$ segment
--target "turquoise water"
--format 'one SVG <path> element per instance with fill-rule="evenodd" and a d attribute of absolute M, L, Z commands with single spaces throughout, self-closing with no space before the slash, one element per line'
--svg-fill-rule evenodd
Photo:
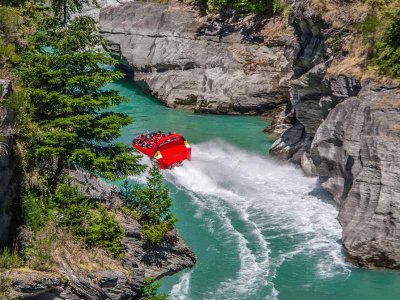
<path fill-rule="evenodd" d="M 198 263 L 194 268 L 162 280 L 161 291 L 170 295 L 171 299 L 285 299 L 398 299 L 400 295 L 400 272 L 372 271 L 352 267 L 346 263 L 340 242 L 341 230 L 336 218 L 337 213 L 334 204 L 326 194 L 319 189 L 315 179 L 304 177 L 300 171 L 291 166 L 270 160 L 265 155 L 272 142 L 262 131 L 266 124 L 262 119 L 255 117 L 200 115 L 168 109 L 150 97 L 145 95 L 132 82 L 125 80 L 110 85 L 130 100 L 115 109 L 128 114 L 134 119 L 134 123 L 124 129 L 121 141 L 129 144 L 135 133 L 147 130 L 177 131 L 185 136 L 192 144 L 192 160 L 181 167 L 166 171 L 164 175 L 170 186 L 174 201 L 174 213 L 179 217 L 178 230 L 197 255 Z"/>

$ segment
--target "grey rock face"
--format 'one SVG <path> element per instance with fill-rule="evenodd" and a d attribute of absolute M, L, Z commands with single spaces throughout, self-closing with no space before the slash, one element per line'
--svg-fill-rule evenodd
<path fill-rule="evenodd" d="M 375 91 L 368 91 L 367 87 L 358 97 L 349 98 L 334 108 L 319 128 L 312 143 L 310 153 L 311 169 L 314 174 L 320 176 L 322 186 L 333 194 L 339 209 L 339 220 L 343 228 L 343 242 L 350 256 L 360 265 L 369 267 L 373 266 L 395 268 L 400 268 L 400 233 L 398 229 L 400 225 L 400 117 L 400 90 L 394 89 Z"/>
<path fill-rule="evenodd" d="M 8 97 L 11 92 L 11 82 L 8 80 L 0 80 L 1 93 L 0 98 L 0 136 L 3 140 L 0 140 L 0 247 L 8 242 L 10 231 L 10 226 L 12 218 L 12 209 L 16 195 L 16 189 L 18 181 L 14 151 L 14 145 L 13 134 L 15 130 L 15 116 L 13 111 L 2 106 L 2 100 L 7 97 Z"/>
<path fill-rule="evenodd" d="M 400 91 L 396 85 L 384 87 L 378 84 L 361 83 L 353 78 L 343 75 L 327 75 L 326 71 L 330 63 L 329 50 L 324 41 L 325 37 L 321 32 L 327 25 L 317 21 L 309 4 L 305 1 L 293 1 L 291 20 L 297 34 L 301 48 L 294 69 L 297 79 L 290 81 L 290 110 L 285 117 L 292 118 L 293 126 L 283 133 L 271 148 L 271 155 L 300 164 L 306 175 L 319 176 L 322 187 L 333 195 L 338 204 L 339 220 L 343 228 L 343 243 L 352 261 L 366 267 L 377 267 L 400 268 L 399 209 L 400 198 L 399 181 L 400 170 L 398 149 L 400 141 L 399 123 Z"/>
<path fill-rule="evenodd" d="M 100 11 L 99 28 L 109 42 L 109 49 L 134 71 L 134 79 L 146 90 L 168 106 L 189 108 L 199 112 L 208 112 L 224 114 L 231 113 L 239 113 L 258 114 L 273 108 L 287 100 L 289 96 L 287 82 L 292 76 L 292 60 L 295 55 L 293 48 L 287 47 L 295 42 L 290 36 L 284 36 L 268 42 L 261 36 L 251 33 L 256 24 L 253 18 L 228 23 L 218 20 L 201 21 L 194 11 L 180 9 L 175 6 L 162 5 L 153 3 L 131 2 L 116 6 L 107 6 Z"/>
<path fill-rule="evenodd" d="M 293 26 L 299 42 L 300 48 L 298 55 L 294 62 L 293 68 L 295 75 L 295 79 L 289 81 L 290 91 L 290 105 L 291 112 L 287 117 L 292 118 L 292 125 L 298 127 L 287 130 L 291 132 L 284 133 L 271 147 L 270 154 L 302 165 L 303 170 L 310 175 L 307 161 L 308 153 L 312 139 L 321 123 L 326 117 L 331 109 L 348 97 L 356 96 L 361 89 L 361 84 L 359 81 L 344 75 L 330 76 L 326 74 L 328 68 L 331 60 L 329 47 L 325 43 L 326 36 L 324 35 L 323 31 L 327 25 L 316 18 L 312 9 L 312 5 L 306 1 L 292 1 L 292 7 L 289 22 Z M 297 123 L 300 123 L 303 127 L 304 133 L 300 133 Z M 296 137 L 292 138 L 287 137 L 293 136 L 293 132 L 297 132 Z M 307 138 L 298 138 L 301 136 L 307 136 Z"/>

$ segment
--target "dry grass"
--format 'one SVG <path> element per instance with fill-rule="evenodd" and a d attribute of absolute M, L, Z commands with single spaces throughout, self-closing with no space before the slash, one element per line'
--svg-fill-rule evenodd
<path fill-rule="evenodd" d="M 400 96 L 395 95 L 389 96 L 383 95 L 374 101 L 374 106 L 380 108 L 400 108 Z M 400 124 L 394 124 L 396 125 L 395 127 L 396 129 L 400 129 Z"/>
<path fill-rule="evenodd" d="M 312 0 L 311 4 L 313 10 L 317 15 L 317 16 L 323 20 L 327 23 L 331 25 L 332 28 L 339 29 L 347 26 L 365 21 L 371 11 L 371 1 L 365 1 L 355 0 L 346 2 L 341 0 Z"/>
<path fill-rule="evenodd" d="M 63 270 L 78 270 L 90 272 L 98 270 L 118 270 L 122 272 L 127 272 L 122 266 L 121 262 L 113 259 L 102 249 L 94 248 L 89 249 L 80 241 L 74 238 L 65 230 L 58 228 L 54 225 L 48 224 L 44 230 L 34 235 L 27 231 L 23 234 L 25 240 L 30 239 L 31 246 L 34 250 L 28 251 L 27 260 L 27 264 L 30 268 L 42 271 L 46 271 L 59 272 Z"/>
<path fill-rule="evenodd" d="M 391 11 L 396 11 L 400 6 L 400 1 L 396 0 L 352 0 L 348 1 L 338 0 L 310 0 L 312 5 L 312 9 L 317 16 L 328 24 L 330 28 L 328 34 L 337 33 L 344 33 L 344 40 L 341 46 L 343 53 L 346 53 L 345 57 L 339 57 L 334 60 L 327 72 L 328 74 L 333 75 L 341 74 L 351 76 L 360 80 L 372 78 L 383 83 L 391 80 L 377 73 L 379 72 L 370 66 L 370 57 L 374 50 L 375 45 L 374 41 L 382 39 L 383 30 L 386 26 L 389 19 L 386 15 Z M 376 18 L 377 22 L 376 26 L 368 29 L 362 27 L 371 17 Z"/>
<path fill-rule="evenodd" d="M 273 41 L 287 37 L 292 38 L 294 34 L 292 27 L 288 25 L 288 20 L 287 18 L 282 16 L 277 16 L 279 17 L 274 17 L 269 20 L 264 26 L 260 32 L 260 35 L 264 37 L 267 43 L 269 42 L 267 41 Z"/>

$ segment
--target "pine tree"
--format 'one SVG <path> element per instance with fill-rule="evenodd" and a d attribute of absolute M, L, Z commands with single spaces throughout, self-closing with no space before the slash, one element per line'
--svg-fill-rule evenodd
<path fill-rule="evenodd" d="M 88 5 L 92 4 L 97 5 L 97 1 L 95 0 L 51 0 L 51 6 L 56 16 L 62 20 L 64 26 L 66 26 L 69 19 L 71 15 L 71 13 L 75 12 L 79 12 L 83 9 L 83 5 Z"/>
<path fill-rule="evenodd" d="M 133 198 L 131 202 L 131 205 L 138 209 L 141 213 L 145 224 L 156 225 L 163 223 L 167 223 L 172 226 L 176 221 L 171 212 L 170 209 L 172 205 L 172 200 L 170 196 L 168 187 L 164 185 L 162 175 L 159 169 L 155 164 L 150 168 L 147 180 L 147 184 L 143 187 L 136 187 L 133 191 Z"/>
<path fill-rule="evenodd" d="M 54 161 L 56 166 L 52 182 L 57 182 L 67 164 L 72 164 L 85 169 L 94 174 L 113 180 L 124 176 L 138 173 L 142 168 L 138 163 L 138 157 L 131 156 L 128 152 L 129 147 L 111 142 L 120 135 L 120 128 L 129 124 L 131 120 L 124 114 L 109 112 L 107 109 L 126 100 L 115 91 L 102 89 L 106 84 L 122 77 L 124 75 L 108 67 L 115 65 L 116 61 L 107 54 L 95 49 L 103 41 L 96 30 L 95 21 L 88 17 L 77 17 L 65 28 L 62 22 L 56 18 L 47 18 L 32 39 L 32 50 L 23 56 L 18 72 L 29 92 L 32 105 L 32 121 L 38 124 L 38 130 L 28 146 L 29 153 L 37 162 L 47 166 L 52 165 Z"/>

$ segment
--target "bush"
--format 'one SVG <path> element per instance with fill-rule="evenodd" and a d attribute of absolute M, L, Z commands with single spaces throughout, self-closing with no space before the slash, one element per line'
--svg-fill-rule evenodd
<path fill-rule="evenodd" d="M 12 251 L 8 248 L 6 246 L 0 254 L 0 269 L 8 269 L 22 267 L 24 264 L 23 260 L 20 257 L 16 251 Z"/>
<path fill-rule="evenodd" d="M 58 224 L 66 227 L 71 233 L 80 238 L 90 247 L 96 246 L 101 247 L 108 251 L 116 257 L 121 253 L 121 241 L 124 235 L 123 229 L 111 214 L 100 205 L 92 201 L 85 199 L 79 191 L 77 187 L 73 186 L 69 183 L 63 183 L 58 186 L 55 193 L 53 203 L 53 214 L 55 219 Z"/>
<path fill-rule="evenodd" d="M 149 225 L 147 224 L 143 225 L 142 229 L 142 233 L 144 237 L 148 243 L 154 245 L 154 244 L 158 244 L 163 240 L 165 236 L 168 232 L 171 227 L 171 225 L 165 222 L 162 223 L 154 225 Z"/>
<path fill-rule="evenodd" d="M 9 277 L 4 274 L 0 274 L 0 299 L 11 299 L 10 295 L 12 290 L 12 281 Z"/>
<path fill-rule="evenodd" d="M 147 178 L 147 184 L 144 186 L 136 186 L 131 188 L 130 192 L 125 192 L 122 196 L 128 207 L 132 207 L 138 210 L 142 217 L 142 224 L 159 224 L 165 222 L 172 224 L 176 222 L 176 221 L 170 210 L 172 205 L 172 200 L 170 196 L 168 187 L 163 184 L 163 177 L 157 165 L 153 165 L 149 171 L 149 174 Z"/>
<path fill-rule="evenodd" d="M 124 236 L 124 232 L 122 227 L 120 225 L 111 214 L 107 212 L 104 208 L 100 207 L 96 210 L 92 211 L 88 223 L 86 230 L 86 234 L 84 237 L 84 241 L 90 246 L 96 246 L 104 248 L 115 256 L 120 255 L 121 251 L 121 241 Z"/>
<path fill-rule="evenodd" d="M 374 60 L 377 65 L 382 73 L 390 75 L 396 77 L 400 77 L 400 10 L 398 10 L 396 14 L 393 16 L 389 26 L 386 28 L 385 32 L 384 37 L 381 41 L 377 43 L 377 56 L 375 60 Z"/>
<path fill-rule="evenodd" d="M 41 231 L 35 232 L 29 232 L 29 230 L 24 234 L 28 236 L 27 237 L 26 246 L 24 250 L 24 254 L 28 265 L 31 269 L 42 271 L 49 271 L 53 262 L 52 259 L 52 251 L 54 250 L 54 246 L 57 240 L 56 231 L 53 224 L 49 222 L 45 226 Z"/>
<path fill-rule="evenodd" d="M 245 13 L 256 13 L 260 14 L 267 13 L 276 13 L 279 9 L 280 0 L 232 0 L 234 1 L 228 0 L 208 0 L 207 2 L 208 12 L 223 12 L 228 9 L 233 9 L 240 12 Z"/>
<path fill-rule="evenodd" d="M 157 292 L 160 286 L 160 282 L 156 281 L 152 278 L 148 278 L 146 281 L 146 284 L 144 288 L 143 289 L 143 294 L 141 300 L 168 300 L 168 296 L 164 294 L 157 294 Z"/>
<path fill-rule="evenodd" d="M 48 210 L 42 198 L 37 196 L 32 193 L 28 193 L 22 197 L 23 204 L 23 208 L 25 224 L 31 231 L 36 232 L 40 230 L 44 225 L 47 221 L 48 217 Z"/>

